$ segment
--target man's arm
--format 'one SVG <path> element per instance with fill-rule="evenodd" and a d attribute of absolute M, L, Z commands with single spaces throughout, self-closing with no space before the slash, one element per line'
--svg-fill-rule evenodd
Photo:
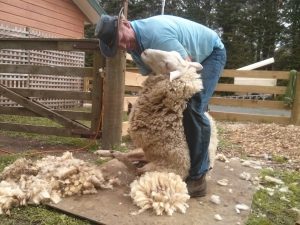
<path fill-rule="evenodd" d="M 145 65 L 141 58 L 141 57 L 136 54 L 132 52 L 130 52 L 131 56 L 133 60 L 136 64 L 139 69 L 140 73 L 143 75 L 149 75 L 152 71 L 149 67 Z"/>

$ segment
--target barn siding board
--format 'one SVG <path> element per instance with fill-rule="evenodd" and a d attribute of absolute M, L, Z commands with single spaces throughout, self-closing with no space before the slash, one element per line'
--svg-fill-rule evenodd
<path fill-rule="evenodd" d="M 75 17 L 73 18 L 79 17 L 83 19 L 84 18 L 84 14 L 79 10 L 75 4 L 73 4 L 73 9 L 75 9 L 76 10 L 72 10 L 72 8 L 64 8 L 60 6 L 62 5 L 57 4 L 53 4 L 53 2 L 52 1 L 48 2 L 44 0 L 23 0 L 23 1 L 39 7 L 47 9 L 51 9 L 52 10 L 60 13 L 65 15 L 69 15 L 71 17 Z"/>
<path fill-rule="evenodd" d="M 18 7 L 9 5 L 4 3 L 0 2 L 0 8 L 2 12 L 9 12 L 10 14 L 19 16 L 32 20 L 38 21 L 46 24 L 55 26 L 69 30 L 77 32 L 82 33 L 82 29 L 78 29 L 80 28 L 83 28 L 83 25 L 81 24 L 74 25 L 59 19 L 52 17 L 50 20 L 48 15 L 43 15 L 39 13 L 31 12 L 26 11 Z"/>
<path fill-rule="evenodd" d="M 19 24 L 24 26 L 32 27 L 39 30 L 52 33 L 56 35 L 58 37 L 62 37 L 81 38 L 82 34 L 78 32 L 75 32 L 61 28 L 58 27 L 53 25 L 49 25 L 38 21 L 25 18 L 21 16 L 11 14 L 11 13 L 4 12 L 0 10 L 0 22 L 4 21 L 12 23 L 19 25 Z"/>
<path fill-rule="evenodd" d="M 43 0 L 51 4 L 54 4 L 61 7 L 62 5 L 65 11 L 66 9 L 68 14 L 68 15 L 72 15 L 72 18 L 80 17 L 80 19 L 84 21 L 84 20 L 89 21 L 88 17 L 78 8 L 76 4 L 74 4 L 72 0 L 63 1 L 59 0 Z M 84 0 L 86 1 L 88 0 Z"/>
<path fill-rule="evenodd" d="M 57 0 L 40 0 L 43 1 L 45 3 L 57 6 L 65 10 L 69 13 L 81 14 L 83 15 L 81 11 L 76 5 L 77 4 L 74 4 L 72 0 L 65 1 Z M 35 2 L 37 0 L 30 0 L 31 1 Z M 29 0 L 25 0 L 25 1 L 29 1 Z"/>
<path fill-rule="evenodd" d="M 17 1 L 0 0 L 0 22 L 3 21 L 14 24 L 26 26 L 35 29 L 53 34 L 57 37 L 63 37 L 80 38 L 84 37 L 84 22 L 86 18 L 83 13 L 79 10 L 75 4 L 70 4 L 70 2 L 62 2 L 60 6 L 57 2 L 52 2 L 44 0 L 22 0 L 24 1 L 16 0 Z M 34 13 L 32 8 L 34 8 Z"/>
<path fill-rule="evenodd" d="M 54 18 L 67 22 L 71 24 L 80 26 L 82 23 L 82 18 L 78 17 L 71 17 L 71 15 L 66 15 L 56 11 L 54 11 L 51 9 L 46 8 L 42 8 L 39 6 L 33 5 L 22 0 L 13 0 L 15 1 L 7 0 L 0 0 L 0 2 L 10 5 L 18 7 L 23 10 L 30 12 L 32 12 L 37 13 L 42 15 L 47 16 L 50 18 Z"/>

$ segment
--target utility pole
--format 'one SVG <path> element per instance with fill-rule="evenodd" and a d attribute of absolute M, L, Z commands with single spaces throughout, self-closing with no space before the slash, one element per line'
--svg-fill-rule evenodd
<path fill-rule="evenodd" d="M 161 14 L 164 15 L 165 1 L 166 0 L 162 0 L 162 7 Z"/>

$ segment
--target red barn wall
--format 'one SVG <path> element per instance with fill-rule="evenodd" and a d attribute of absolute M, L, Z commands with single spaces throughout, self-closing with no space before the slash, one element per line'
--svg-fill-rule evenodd
<path fill-rule="evenodd" d="M 8 23 L 13 24 L 29 27 L 44 32 L 52 34 L 57 37 L 62 38 L 84 38 L 84 21 L 86 21 L 86 17 L 71 0 L 0 0 L 0 22 Z"/>

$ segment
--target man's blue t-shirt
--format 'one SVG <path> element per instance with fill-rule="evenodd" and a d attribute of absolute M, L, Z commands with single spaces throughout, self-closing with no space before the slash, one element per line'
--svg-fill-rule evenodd
<path fill-rule="evenodd" d="M 224 49 L 224 45 L 216 32 L 207 27 L 195 22 L 179 17 L 167 15 L 159 15 L 144 19 L 132 21 L 131 24 L 136 34 L 136 37 L 142 51 L 149 48 L 167 51 L 177 51 L 185 59 L 189 56 L 193 62 L 194 61 L 201 63 L 205 59 L 211 54 L 214 48 Z M 141 61 L 140 52 L 131 51 L 133 52 L 129 52 L 141 71 L 143 75 L 149 74 L 152 71 Z"/>

